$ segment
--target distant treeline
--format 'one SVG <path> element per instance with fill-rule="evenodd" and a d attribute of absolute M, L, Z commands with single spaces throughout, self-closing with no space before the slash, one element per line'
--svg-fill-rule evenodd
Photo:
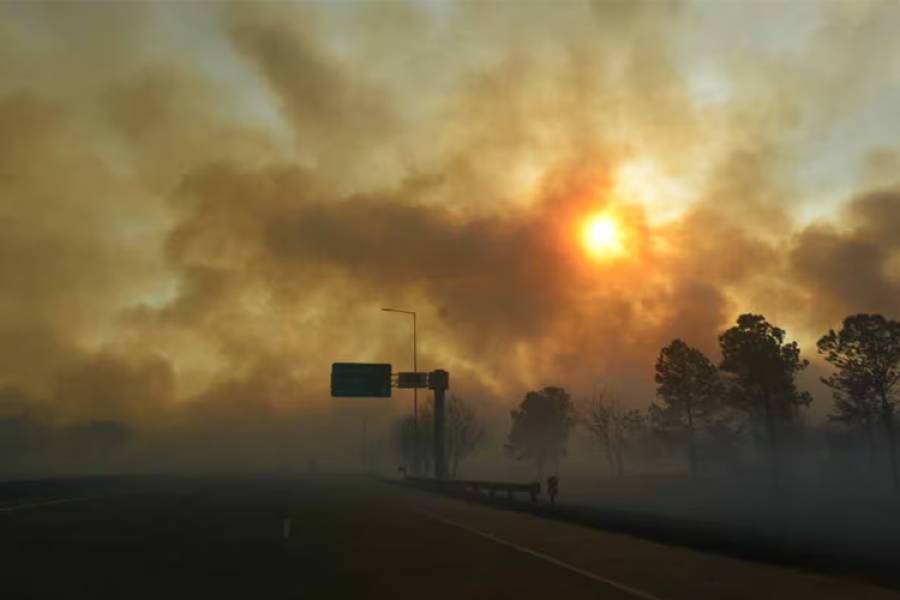
<path fill-rule="evenodd" d="M 563 387 L 550 387 L 527 393 L 519 408 L 512 412 L 512 424 L 507 447 L 516 458 L 533 460 L 540 474 L 548 462 L 557 463 L 565 455 L 569 431 L 580 422 L 601 443 L 613 472 L 624 473 L 624 452 L 629 440 L 650 434 L 685 449 L 692 474 L 698 473 L 700 448 L 712 450 L 720 461 L 732 456 L 739 441 L 750 436 L 768 459 L 773 477 L 778 480 L 783 453 L 797 437 L 802 426 L 802 410 L 813 401 L 812 395 L 797 388 L 796 375 L 808 366 L 796 342 L 786 342 L 784 330 L 769 323 L 762 315 L 744 314 L 718 338 L 722 357 L 718 366 L 696 348 L 677 338 L 661 349 L 655 367 L 657 400 L 644 411 L 622 408 L 617 401 L 598 393 L 586 406 L 578 410 Z M 876 314 L 858 314 L 847 317 L 838 331 L 830 330 L 818 340 L 817 350 L 835 370 L 821 381 L 832 390 L 833 402 L 828 418 L 861 434 L 872 456 L 878 437 L 883 439 L 894 486 L 900 485 L 895 446 L 896 410 L 900 377 L 900 323 Z"/>
<path fill-rule="evenodd" d="M 541 479 L 548 465 L 558 470 L 559 461 L 566 455 L 570 431 L 580 425 L 598 442 L 613 474 L 624 475 L 626 449 L 654 447 L 682 448 L 690 473 L 694 476 L 708 464 L 733 462 L 740 445 L 750 442 L 765 459 L 774 482 L 778 483 L 786 453 L 797 446 L 803 432 L 803 410 L 813 402 L 811 394 L 798 388 L 795 377 L 809 365 L 796 342 L 786 342 L 786 332 L 758 314 L 744 314 L 718 337 L 722 361 L 718 365 L 684 340 L 675 339 L 660 350 L 655 366 L 656 400 L 645 410 L 624 407 L 608 393 L 599 392 L 577 407 L 564 387 L 550 387 L 528 392 L 512 413 L 506 448 L 515 459 L 533 461 Z M 838 331 L 830 330 L 817 341 L 817 351 L 834 369 L 822 382 L 833 392 L 829 420 L 845 427 L 848 435 L 868 451 L 857 455 L 872 457 L 878 452 L 886 454 L 893 485 L 899 486 L 895 435 L 900 371 L 900 323 L 876 314 L 857 314 L 846 317 Z M 472 408 L 461 397 L 451 401 L 448 431 L 454 473 L 483 437 L 483 430 Z M 426 412 L 417 429 L 411 419 L 402 420 L 395 432 L 395 444 L 407 464 L 422 471 L 428 467 L 431 432 L 430 417 Z"/>

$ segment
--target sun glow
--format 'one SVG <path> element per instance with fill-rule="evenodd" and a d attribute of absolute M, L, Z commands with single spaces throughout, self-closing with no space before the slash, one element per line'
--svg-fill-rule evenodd
<path fill-rule="evenodd" d="M 585 223 L 582 234 L 582 241 L 587 251 L 596 258 L 609 258 L 624 253 L 624 247 L 620 227 L 616 220 L 607 214 L 599 214 L 591 217 Z"/>

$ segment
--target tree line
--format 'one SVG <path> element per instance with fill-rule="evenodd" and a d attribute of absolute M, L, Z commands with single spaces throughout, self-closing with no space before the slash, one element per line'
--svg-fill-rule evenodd
<path fill-rule="evenodd" d="M 786 332 L 758 314 L 742 314 L 735 324 L 717 336 L 721 358 L 718 364 L 683 339 L 674 339 L 660 350 L 655 365 L 656 399 L 644 410 L 626 407 L 608 393 L 600 392 L 578 407 L 567 390 L 556 385 L 529 391 L 510 414 L 511 422 L 504 449 L 515 459 L 533 462 L 541 480 L 547 468 L 558 471 L 560 460 L 566 456 L 570 432 L 580 426 L 599 444 L 612 474 L 624 475 L 626 448 L 638 446 L 636 442 L 651 440 L 668 448 L 682 448 L 692 477 L 713 457 L 725 461 L 736 455 L 739 442 L 750 438 L 766 458 L 774 482 L 780 481 L 782 456 L 802 432 L 803 410 L 813 402 L 811 394 L 798 388 L 796 376 L 809 365 L 796 342 L 786 340 Z M 817 351 L 834 370 L 820 380 L 833 392 L 829 419 L 863 435 L 872 456 L 880 436 L 894 486 L 900 486 L 896 449 L 896 412 L 900 379 L 900 323 L 876 314 L 857 314 L 846 317 L 837 331 L 831 329 L 817 341 Z M 462 463 L 483 440 L 485 431 L 474 408 L 460 396 L 451 396 L 448 402 L 447 445 L 451 476 L 456 477 Z M 408 465 L 417 454 L 422 462 L 413 469 L 428 473 L 433 432 L 430 408 L 419 416 L 418 429 L 410 416 L 396 423 L 393 442 Z"/>
<path fill-rule="evenodd" d="M 585 407 L 577 409 L 565 388 L 549 387 L 527 393 L 518 408 L 511 413 L 512 422 L 506 449 L 517 459 L 533 461 L 540 477 L 548 463 L 556 467 L 565 454 L 570 431 L 579 423 L 597 440 L 608 461 L 611 473 L 624 474 L 624 450 L 631 439 L 651 435 L 672 445 L 683 445 L 692 476 L 700 470 L 699 447 L 715 448 L 720 456 L 733 449 L 740 439 L 749 435 L 766 454 L 774 480 L 779 481 L 781 460 L 787 442 L 798 435 L 802 424 L 802 410 L 814 400 L 809 393 L 798 388 L 795 377 L 810 364 L 801 355 L 798 343 L 785 341 L 786 332 L 757 314 L 744 314 L 718 338 L 722 358 L 718 366 L 698 349 L 677 338 L 661 349 L 655 365 L 656 400 L 645 411 L 624 408 L 613 398 L 597 393 Z M 900 485 L 896 452 L 896 412 L 900 374 L 900 323 L 876 314 L 859 314 L 846 317 L 838 331 L 830 330 L 818 340 L 817 350 L 835 370 L 820 380 L 832 391 L 833 401 L 829 419 L 863 432 L 873 450 L 876 428 L 883 430 L 891 477 L 895 486 Z"/>

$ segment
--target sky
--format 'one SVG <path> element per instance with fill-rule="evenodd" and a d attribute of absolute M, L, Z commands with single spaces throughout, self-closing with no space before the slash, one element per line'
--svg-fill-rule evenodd
<path fill-rule="evenodd" d="M 328 397 L 328 372 L 334 361 L 392 362 L 397 370 L 410 369 L 410 322 L 384 306 L 418 311 L 420 367 L 448 369 L 452 389 L 500 415 L 536 386 L 562 385 L 582 396 L 600 384 L 639 408 L 653 400 L 652 366 L 660 348 L 678 336 L 717 359 L 717 335 L 744 312 L 762 313 L 796 340 L 813 363 L 802 381 L 817 396 L 811 414 L 825 415 L 831 398 L 815 381 L 824 368 L 815 356 L 815 340 L 849 313 L 876 312 L 898 318 L 900 271 L 900 7 L 894 0 L 825 2 L 569 2 L 196 2 L 0 2 L 0 410 L 6 417 L 59 425 L 113 421 L 171 442 L 180 434 L 227 446 L 241 430 L 254 442 L 304 418 L 331 425 L 356 409 Z M 616 251 L 590 251 L 583 230 L 596 214 L 613 223 Z M 407 411 L 409 398 L 399 395 L 385 408 Z"/>

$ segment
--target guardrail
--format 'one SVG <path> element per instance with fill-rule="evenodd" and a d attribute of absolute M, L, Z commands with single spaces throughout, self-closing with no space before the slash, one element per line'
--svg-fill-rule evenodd
<path fill-rule="evenodd" d="M 417 487 L 459 495 L 472 494 L 480 496 L 485 494 L 494 499 L 498 494 L 505 495 L 507 499 L 512 500 L 517 493 L 527 494 L 532 502 L 536 502 L 541 492 L 541 486 L 540 482 L 522 483 L 491 481 L 461 480 L 445 480 L 429 478 L 406 476 L 404 482 Z"/>

